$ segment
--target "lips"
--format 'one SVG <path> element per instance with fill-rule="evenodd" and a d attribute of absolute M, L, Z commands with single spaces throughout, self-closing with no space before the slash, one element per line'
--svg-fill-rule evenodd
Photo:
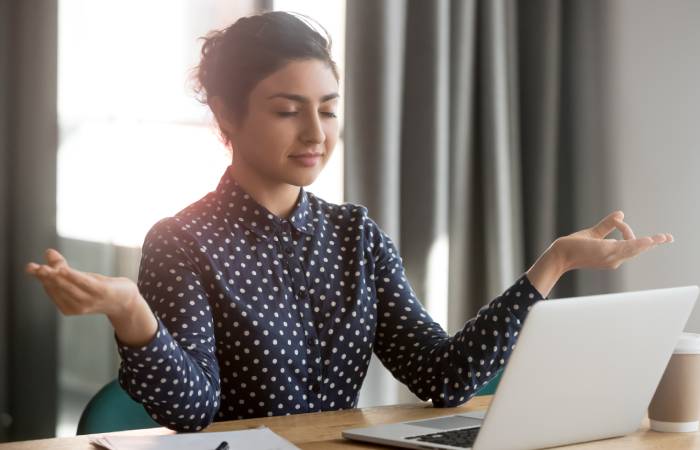
<path fill-rule="evenodd" d="M 299 154 L 291 155 L 288 157 L 297 163 L 305 167 L 312 167 L 316 165 L 321 159 L 323 153 L 313 152 L 306 153 Z"/>
<path fill-rule="evenodd" d="M 324 153 L 318 152 L 305 152 L 307 153 L 302 153 L 290 155 L 290 157 L 307 157 L 320 156 Z"/>

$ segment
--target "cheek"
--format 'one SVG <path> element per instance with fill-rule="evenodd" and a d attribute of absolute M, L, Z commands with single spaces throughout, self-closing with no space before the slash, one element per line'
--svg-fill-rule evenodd
<path fill-rule="evenodd" d="M 330 150 L 334 147 L 338 139 L 339 135 L 339 126 L 337 120 L 335 120 L 328 124 L 324 128 L 324 133 L 326 137 L 325 147 Z"/>
<path fill-rule="evenodd" d="M 246 146 L 250 148 L 259 155 L 265 154 L 269 155 L 283 152 L 288 147 L 289 143 L 295 137 L 295 131 L 286 121 L 270 119 L 264 116 L 259 116 L 249 122 L 250 128 L 246 130 L 245 136 Z"/>

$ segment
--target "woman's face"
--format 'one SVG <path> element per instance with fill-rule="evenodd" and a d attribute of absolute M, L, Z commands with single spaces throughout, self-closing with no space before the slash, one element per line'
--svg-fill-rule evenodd
<path fill-rule="evenodd" d="M 228 130 L 233 150 L 233 164 L 264 183 L 273 185 L 283 183 L 298 186 L 305 186 L 312 183 L 330 158 L 338 137 L 339 129 L 337 117 L 338 97 L 338 83 L 331 69 L 322 61 L 311 59 L 293 61 L 259 82 L 250 93 L 246 115 L 241 124 L 228 124 L 232 129 Z"/>

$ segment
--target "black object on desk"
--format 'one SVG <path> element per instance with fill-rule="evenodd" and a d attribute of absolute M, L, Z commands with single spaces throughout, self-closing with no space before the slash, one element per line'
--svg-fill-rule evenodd
<path fill-rule="evenodd" d="M 227 442 L 226 441 L 222 441 L 220 445 L 215 449 L 218 450 L 229 450 L 229 446 Z"/>

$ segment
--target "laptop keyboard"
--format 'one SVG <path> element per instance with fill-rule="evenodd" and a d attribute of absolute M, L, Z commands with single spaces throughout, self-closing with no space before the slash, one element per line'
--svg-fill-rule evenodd
<path fill-rule="evenodd" d="M 475 441 L 480 428 L 481 427 L 471 427 L 473 428 L 459 429 L 410 437 L 406 437 L 405 439 L 410 439 L 422 442 L 427 442 L 466 448 L 472 447 Z"/>

